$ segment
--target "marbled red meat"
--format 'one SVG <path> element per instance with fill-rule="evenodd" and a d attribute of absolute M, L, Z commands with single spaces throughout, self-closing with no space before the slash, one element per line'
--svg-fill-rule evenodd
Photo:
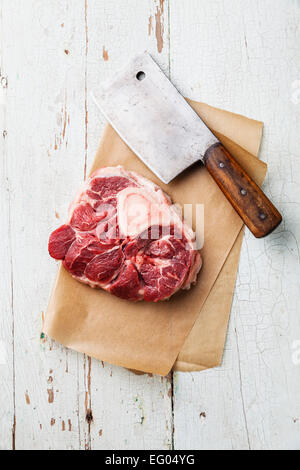
<path fill-rule="evenodd" d="M 74 278 L 93 287 L 99 287 L 121 298 L 134 301 L 142 300 L 155 302 L 167 299 L 180 289 L 187 289 L 194 283 L 201 266 L 201 256 L 195 248 L 195 236 L 191 228 L 185 223 L 167 195 L 155 184 L 143 177 L 120 166 L 102 168 L 94 173 L 84 184 L 70 208 L 68 222 L 53 232 L 49 241 L 49 253 L 54 259 L 62 260 L 64 266 Z"/>

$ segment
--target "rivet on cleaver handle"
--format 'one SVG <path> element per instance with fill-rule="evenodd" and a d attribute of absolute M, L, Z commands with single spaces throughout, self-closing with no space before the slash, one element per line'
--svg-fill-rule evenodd
<path fill-rule="evenodd" d="M 260 238 L 265 236 L 272 232 L 281 222 L 282 218 L 279 212 L 263 192 L 234 159 L 221 143 L 216 143 L 207 150 L 204 157 L 204 163 L 207 169 L 224 194 L 243 220 L 255 237 Z"/>
<path fill-rule="evenodd" d="M 188 167 L 197 162 L 202 161 L 225 195 L 255 236 L 262 237 L 271 232 L 281 221 L 280 214 L 257 186 L 224 148 L 213 134 L 168 79 L 149 54 L 144 53 L 134 58 L 111 82 L 102 84 L 93 93 L 94 100 L 108 120 L 126 143 L 139 157 L 166 185 Z"/>

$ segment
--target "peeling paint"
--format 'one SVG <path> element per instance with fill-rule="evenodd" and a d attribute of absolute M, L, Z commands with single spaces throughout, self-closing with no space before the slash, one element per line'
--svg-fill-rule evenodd
<path fill-rule="evenodd" d="M 104 60 L 104 61 L 108 61 L 109 59 L 108 49 L 107 51 L 105 48 L 105 46 L 103 46 L 102 56 Z"/>
<path fill-rule="evenodd" d="M 47 390 L 48 394 L 48 401 L 49 403 L 53 403 L 54 401 L 54 393 L 53 389 L 54 388 L 50 389 Z"/>
<path fill-rule="evenodd" d="M 153 16 L 151 15 L 149 16 L 148 29 L 148 34 L 150 37 L 153 29 Z"/>
<path fill-rule="evenodd" d="M 165 378 L 167 381 L 167 382 L 171 384 L 172 382 L 172 372 L 169 372 L 165 377 Z"/>
<path fill-rule="evenodd" d="M 163 18 L 164 10 L 164 0 L 160 0 L 159 4 L 160 5 L 156 7 L 155 20 L 156 23 L 155 28 L 155 32 L 157 44 L 157 49 L 160 54 L 162 52 L 164 43 L 163 44 L 164 24 L 164 16 Z"/>
<path fill-rule="evenodd" d="M 2 88 L 6 89 L 7 87 L 8 89 L 8 79 L 7 77 L 3 77 L 2 75 L 1 80 L 1 84 Z"/>
<path fill-rule="evenodd" d="M 101 438 L 103 434 L 103 430 L 101 428 L 99 431 L 99 435 Z"/>
<path fill-rule="evenodd" d="M 52 418 L 50 424 L 52 426 L 54 426 L 56 421 L 54 418 Z"/>
<path fill-rule="evenodd" d="M 45 316 L 44 311 L 41 312 L 42 320 L 41 333 L 40 337 L 42 340 L 45 336 L 45 334 L 43 332 L 44 324 L 45 320 Z"/>
<path fill-rule="evenodd" d="M 28 394 L 28 391 L 26 391 L 25 396 L 26 404 L 29 405 L 30 405 L 30 398 Z"/>
<path fill-rule="evenodd" d="M 62 421 L 62 431 L 64 432 L 66 430 L 65 421 Z"/>
<path fill-rule="evenodd" d="M 137 396 L 135 397 L 135 401 L 138 405 L 138 409 L 139 408 L 141 414 L 140 417 L 140 424 L 143 425 L 146 418 L 145 413 L 143 399 L 141 397 Z"/>
<path fill-rule="evenodd" d="M 12 429 L 12 450 L 16 450 L 16 416 L 14 412 L 14 415 Z"/>
<path fill-rule="evenodd" d="M 85 437 L 85 449 L 90 451 L 91 447 L 91 425 L 93 422 L 93 414 L 91 404 L 91 372 L 92 362 L 90 357 L 85 356 L 84 364 L 85 382 L 85 409 L 86 415 L 85 417 L 88 424 L 87 431 L 87 433 Z M 86 370 L 87 368 L 87 363 L 88 365 L 88 370 Z"/>
<path fill-rule="evenodd" d="M 90 409 L 88 409 L 86 413 L 86 420 L 88 424 L 92 423 L 93 421 L 93 417 L 92 410 Z"/>
<path fill-rule="evenodd" d="M 65 97 L 64 104 L 61 108 L 60 112 L 57 117 L 57 122 L 59 123 L 57 124 L 61 126 L 61 129 L 59 133 L 55 135 L 54 140 L 54 144 L 53 146 L 54 150 L 59 150 L 62 146 L 65 141 L 66 148 L 68 144 L 67 131 L 67 129 L 70 123 L 70 117 L 67 111 L 67 103 L 66 94 L 65 92 Z M 66 50 L 65 53 L 67 53 Z"/>

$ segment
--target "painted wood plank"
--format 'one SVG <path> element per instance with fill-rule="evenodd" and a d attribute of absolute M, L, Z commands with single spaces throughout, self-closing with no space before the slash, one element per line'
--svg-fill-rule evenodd
<path fill-rule="evenodd" d="M 90 448 L 94 450 L 103 449 L 107 450 L 122 449 L 126 450 L 135 449 L 170 449 L 172 445 L 172 426 L 171 389 L 170 379 L 161 378 L 156 376 L 142 375 L 138 376 L 129 371 L 93 360 L 91 364 L 91 383 L 90 387 L 91 403 Z"/>
<path fill-rule="evenodd" d="M 42 314 L 57 267 L 49 261 L 46 248 L 48 233 L 64 219 L 69 202 L 92 161 L 104 123 L 88 96 L 100 77 L 107 78 L 132 55 L 142 49 L 152 53 L 168 74 L 170 68 L 172 79 L 186 95 L 264 120 L 266 127 L 262 156 L 271 165 L 265 188 L 284 212 L 286 224 L 267 240 L 259 242 L 248 235 L 245 240 L 224 363 L 220 369 L 197 374 L 176 374 L 174 387 L 175 447 L 179 449 L 206 448 L 299 448 L 299 366 L 293 354 L 300 338 L 298 314 L 299 308 L 299 218 L 297 212 L 300 191 L 297 183 L 299 150 L 296 129 L 299 120 L 298 83 L 300 77 L 299 48 L 299 4 L 296 0 L 284 1 L 235 0 L 210 2 L 189 0 L 110 2 L 90 0 L 75 3 L 70 1 L 1 1 L 1 73 L 8 78 L 5 115 L 1 110 L 1 146 L 2 155 L 1 206 L 4 222 L 0 232 L 6 242 L 9 229 L 13 237 L 5 244 L 1 276 L 6 293 L 2 295 L 1 324 L 7 355 L 6 365 L 0 367 L 5 385 L 1 398 L 0 447 L 11 448 L 14 428 L 14 392 L 16 413 L 15 443 L 17 448 L 110 448 L 169 448 L 172 444 L 172 419 L 171 386 L 168 380 L 145 376 L 135 376 L 130 372 L 91 360 L 51 342 L 38 341 Z M 15 390 L 13 372 L 12 305 L 15 323 Z"/>
<path fill-rule="evenodd" d="M 208 448 L 233 449 L 300 449 L 300 401 L 299 396 L 300 372 L 299 365 L 291 359 L 300 335 L 299 310 L 299 252 L 298 241 L 300 237 L 299 201 L 298 128 L 300 109 L 297 99 L 297 81 L 300 77 L 299 34 L 300 6 L 298 1 L 268 0 L 264 2 L 237 0 L 211 2 L 190 0 L 183 2 L 172 0 L 170 4 L 171 46 L 171 76 L 181 91 L 190 97 L 265 121 L 265 133 L 261 156 L 269 165 L 268 177 L 264 187 L 283 213 L 285 223 L 265 240 L 256 240 L 247 233 L 244 241 L 224 363 L 221 368 L 197 374 L 176 374 L 174 406 L 175 422 L 175 447 L 181 449 Z"/>
<path fill-rule="evenodd" d="M 88 432 L 84 433 L 85 447 L 95 449 L 169 449 L 172 444 L 172 405 L 170 393 L 171 385 L 169 380 L 146 375 L 138 376 L 128 371 L 93 360 L 87 359 L 85 373 L 83 379 L 88 388 L 88 395 L 80 394 L 80 423 L 87 417 L 90 422 Z M 146 50 L 152 53 L 167 73 L 169 61 L 168 34 L 168 2 L 133 0 L 129 2 L 119 1 L 115 2 L 88 0 L 86 14 L 87 53 L 86 76 L 87 144 L 86 154 L 88 170 L 93 160 L 104 127 L 105 121 L 91 98 L 91 94 L 99 82 L 113 77 L 114 73 L 135 54 Z"/>
<path fill-rule="evenodd" d="M 12 294 L 13 296 L 12 279 L 11 249 L 10 236 L 10 202 L 11 198 L 10 187 L 10 181 L 8 175 L 8 158 L 6 141 L 7 137 L 7 121 L 6 117 L 7 105 L 7 80 L 3 55 L 4 44 L 1 32 L 3 28 L 3 1 L 1 0 L 0 5 L 0 117 L 0 148 L 1 160 L 0 183 L 0 211 L 1 215 L 0 234 L 1 243 L 0 250 L 0 278 L 1 292 L 0 329 L 0 385 L 1 389 L 0 400 L 0 449 L 12 449 L 14 442 L 14 365 L 13 342 L 13 332 L 14 324 Z"/>
<path fill-rule="evenodd" d="M 68 1 L 55 5 L 55 15 L 50 5 L 32 0 L 31 5 L 17 1 L 5 7 L 6 28 L 4 32 L 10 85 L 8 126 L 11 130 L 8 152 L 11 157 L 8 172 L 12 180 L 13 204 L 13 261 L 16 271 L 14 278 L 14 299 L 17 322 L 15 335 L 16 345 L 16 447 L 20 449 L 31 448 L 52 449 L 118 447 L 131 448 L 169 448 L 172 440 L 172 413 L 169 381 L 158 377 L 136 376 L 130 372 L 111 367 L 77 354 L 43 338 L 38 342 L 41 314 L 46 304 L 55 267 L 49 260 L 46 249 L 48 235 L 52 229 L 64 220 L 69 202 L 86 172 L 88 160 L 93 158 L 103 125 L 90 103 L 89 93 L 93 76 L 92 61 L 100 59 L 100 76 L 110 58 L 102 46 L 98 55 L 98 24 L 93 20 L 93 3 L 86 1 L 74 8 Z M 120 24 L 130 28 L 138 11 L 144 19 L 131 44 L 140 53 L 140 42 L 160 55 L 164 66 L 168 68 L 168 52 L 162 52 L 163 29 L 166 13 L 162 11 L 162 2 L 146 2 L 141 7 L 139 2 L 133 5 L 126 22 L 126 12 L 123 7 L 116 26 L 120 30 Z M 111 16 L 116 17 L 116 5 L 104 17 L 104 23 Z M 19 7 L 20 20 L 13 24 L 12 18 Z M 103 12 L 99 3 L 94 6 L 101 19 Z M 149 21 L 157 24 L 155 33 L 149 26 Z M 13 155 L 25 156 L 22 164 Z M 118 420 L 119 435 L 115 434 L 115 424 Z M 15 120 L 14 111 L 17 106 L 19 113 Z M 13 41 L 16 36 L 24 39 L 18 42 Z M 90 130 L 96 134 L 96 139 L 90 136 Z M 89 31 L 88 19 L 89 10 L 91 27 Z M 24 266 L 30 275 L 24 276 Z M 116 394 L 112 394 L 111 387 L 116 388 Z M 124 40 L 129 33 L 124 30 Z"/>
<path fill-rule="evenodd" d="M 167 74 L 169 73 L 169 45 L 168 12 L 169 4 L 167 0 L 133 0 L 126 2 L 119 0 L 110 3 L 105 0 L 87 0 L 87 39 L 88 43 L 87 54 L 87 86 L 88 128 L 87 169 L 91 166 L 105 123 L 105 119 L 96 107 L 91 96 L 92 91 L 96 89 L 99 82 L 107 80 L 114 77 L 114 73 L 127 63 L 135 54 L 139 54 L 145 51 L 149 52 Z"/>
<path fill-rule="evenodd" d="M 64 221 L 68 205 L 84 173 L 85 120 L 84 105 L 84 58 L 85 44 L 84 11 L 82 3 L 65 0 L 48 2 L 30 0 L 24 1 L 3 2 L 3 39 L 5 47 L 3 60 L 8 78 L 7 99 L 7 161 L 11 200 L 11 231 L 13 282 L 13 303 L 14 309 L 16 430 L 15 443 L 17 449 L 70 449 L 79 448 L 78 398 L 78 372 L 83 360 L 76 354 L 40 337 L 43 313 L 48 300 L 50 287 L 56 271 L 56 264 L 50 261 L 47 251 L 47 242 L 50 231 Z"/>

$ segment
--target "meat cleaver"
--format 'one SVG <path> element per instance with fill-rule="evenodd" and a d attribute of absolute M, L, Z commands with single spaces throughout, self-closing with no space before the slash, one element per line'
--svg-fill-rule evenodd
<path fill-rule="evenodd" d="M 251 231 L 258 238 L 266 236 L 278 226 L 283 218 L 271 202 L 209 129 L 168 79 L 149 54 L 145 53 L 135 57 L 111 82 L 102 84 L 93 94 L 94 100 L 104 115 L 125 142 L 153 172 L 161 180 L 167 184 L 184 170 L 199 161 L 203 163 L 226 197 Z"/>

